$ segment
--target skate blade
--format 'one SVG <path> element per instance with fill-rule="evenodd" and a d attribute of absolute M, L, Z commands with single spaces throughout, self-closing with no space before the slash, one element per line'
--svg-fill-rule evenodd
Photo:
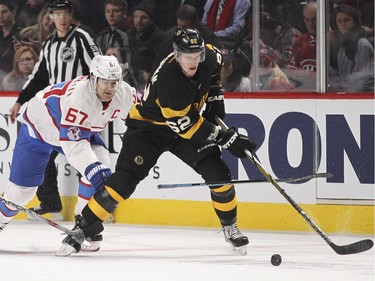
<path fill-rule="evenodd" d="M 61 257 L 65 257 L 69 256 L 74 253 L 78 253 L 77 252 L 73 247 L 68 244 L 63 243 L 59 250 L 57 252 L 56 250 L 55 256 Z"/>
<path fill-rule="evenodd" d="M 238 247 L 233 247 L 233 251 L 234 251 L 236 255 L 246 256 L 247 254 L 247 249 L 246 245 Z"/>
<path fill-rule="evenodd" d="M 99 251 L 100 247 L 100 242 L 98 241 L 91 241 L 89 242 L 85 241 L 81 246 L 81 251 L 86 252 L 95 252 Z M 85 243 L 86 242 L 88 243 Z"/>

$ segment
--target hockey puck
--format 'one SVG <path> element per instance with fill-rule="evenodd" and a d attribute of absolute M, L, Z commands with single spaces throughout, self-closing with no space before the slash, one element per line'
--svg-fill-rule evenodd
<path fill-rule="evenodd" d="M 282 260 L 281 256 L 278 254 L 274 254 L 273 256 L 272 254 L 271 260 L 271 264 L 275 266 L 279 266 L 281 264 Z"/>

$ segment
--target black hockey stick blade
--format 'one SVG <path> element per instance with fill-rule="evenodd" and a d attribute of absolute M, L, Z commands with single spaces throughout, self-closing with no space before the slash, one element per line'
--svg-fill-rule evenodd
<path fill-rule="evenodd" d="M 369 239 L 359 241 L 351 244 L 340 246 L 334 244 L 331 240 L 320 228 L 302 209 L 295 201 L 294 199 L 287 194 L 270 174 L 263 166 L 257 158 L 253 156 L 251 152 L 245 149 L 244 151 L 247 157 L 255 166 L 265 177 L 281 194 L 305 220 L 316 232 L 337 254 L 344 255 L 360 253 L 368 250 L 373 247 L 373 241 Z M 228 127 L 220 118 L 216 117 L 217 122 L 223 130 L 227 130 Z"/>
<path fill-rule="evenodd" d="M 366 239 L 347 245 L 339 246 L 333 243 L 330 244 L 331 247 L 337 254 L 342 255 L 354 254 L 363 252 L 369 250 L 373 247 L 374 243 L 371 239 Z"/>
<path fill-rule="evenodd" d="M 188 187 L 207 186 L 212 187 L 225 185 L 232 184 L 253 183 L 259 183 L 268 182 L 268 180 L 266 179 L 262 179 L 260 180 L 240 180 L 224 181 L 212 182 L 190 183 L 166 184 L 161 184 L 157 185 L 158 189 L 176 188 L 183 187 Z M 306 181 L 315 178 L 327 178 L 332 177 L 332 173 L 318 173 L 314 174 L 301 177 L 291 178 L 274 179 L 278 182 L 292 183 L 302 181 Z"/>

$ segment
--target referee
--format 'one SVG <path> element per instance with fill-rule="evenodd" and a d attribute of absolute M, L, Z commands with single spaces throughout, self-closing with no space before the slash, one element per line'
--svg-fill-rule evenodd
<path fill-rule="evenodd" d="M 43 42 L 41 51 L 39 56 L 39 60 L 36 64 L 31 75 L 25 83 L 16 102 L 10 110 L 10 114 L 11 122 L 14 122 L 17 115 L 22 105 L 35 96 L 37 92 L 43 89 L 50 84 L 54 84 L 69 80 L 81 75 L 88 75 L 90 62 L 93 57 L 101 53 L 88 33 L 72 25 L 72 6 L 69 0 L 51 0 L 49 3 L 49 16 L 55 27 L 55 33 Z M 39 214 L 52 213 L 57 213 L 62 210 L 62 206 L 57 184 L 57 171 L 54 161 L 57 155 L 57 152 L 52 152 L 50 160 L 46 168 L 44 183 L 38 188 L 37 195 L 42 204 L 31 209 Z"/>

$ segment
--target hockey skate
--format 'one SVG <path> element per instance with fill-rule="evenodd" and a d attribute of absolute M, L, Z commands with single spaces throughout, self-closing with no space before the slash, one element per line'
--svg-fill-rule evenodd
<path fill-rule="evenodd" d="M 68 236 L 64 238 L 62 242 L 62 246 L 60 248 L 54 255 L 62 257 L 69 256 L 74 253 L 78 253 L 81 249 L 81 246 L 84 240 L 83 236 L 82 238 L 77 236 L 67 235 Z"/>
<path fill-rule="evenodd" d="M 57 206 L 45 206 L 41 204 L 31 208 L 30 209 L 30 210 L 38 214 L 38 215 L 51 214 L 53 220 L 58 221 L 62 221 L 63 219 L 61 212 L 62 208 L 61 205 Z M 28 215 L 27 219 L 33 221 L 37 220 L 32 215 Z"/>
<path fill-rule="evenodd" d="M 102 239 L 102 235 L 98 234 L 104 230 L 101 220 L 89 225 L 88 225 L 86 221 L 82 216 L 78 215 L 76 218 L 76 224 L 73 229 L 69 233 L 62 241 L 62 245 L 59 250 L 55 254 L 56 256 L 60 256 L 62 257 L 69 256 L 74 253 L 78 253 L 80 251 L 98 251 L 100 247 L 100 242 Z M 88 250 L 86 250 L 84 245 L 84 241 L 89 242 Z M 95 246 L 91 244 L 94 242 Z"/>
<path fill-rule="evenodd" d="M 237 253 L 241 255 L 247 255 L 247 250 L 246 246 L 249 242 L 248 238 L 242 234 L 238 228 L 236 223 L 227 226 L 223 226 L 223 230 L 226 242 L 230 243 L 233 247 L 233 250 Z"/>
<path fill-rule="evenodd" d="M 95 252 L 99 250 L 100 248 L 100 242 L 103 239 L 101 234 L 98 234 L 88 237 L 85 238 L 84 241 L 82 241 L 80 250 L 82 251 L 91 252 Z M 72 230 L 80 229 L 80 228 L 82 217 L 81 215 L 76 215 L 75 218 L 75 225 Z"/>

